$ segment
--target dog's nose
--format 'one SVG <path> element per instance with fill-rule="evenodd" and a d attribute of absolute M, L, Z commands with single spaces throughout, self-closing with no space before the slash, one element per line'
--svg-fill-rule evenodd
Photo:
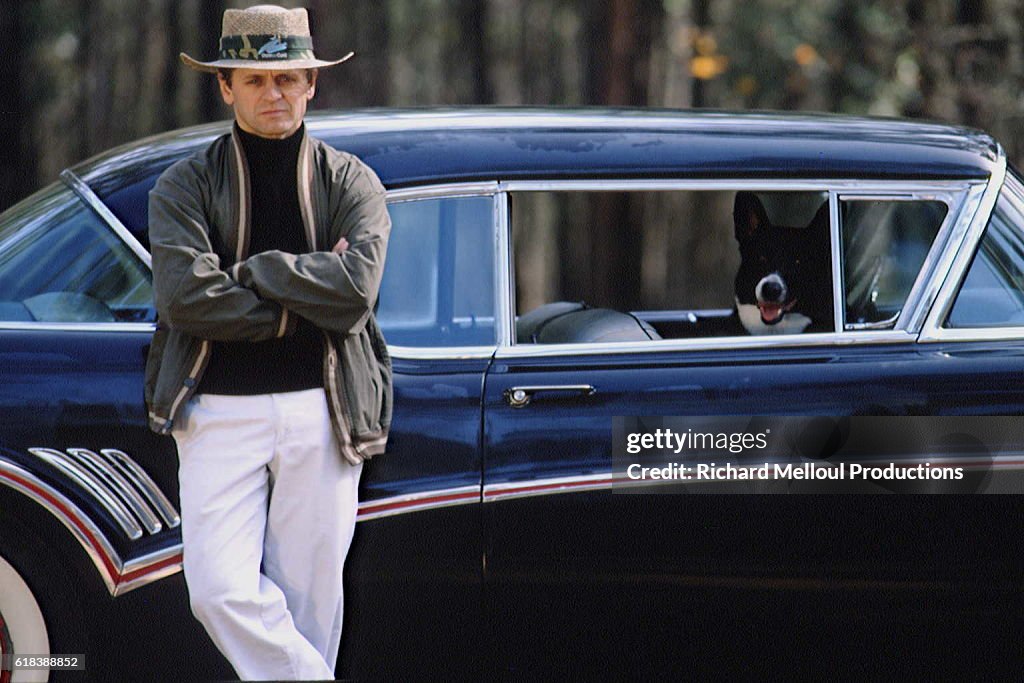
<path fill-rule="evenodd" d="M 763 300 L 769 302 L 777 302 L 781 300 L 783 292 L 783 288 L 781 284 L 773 280 L 767 280 L 762 284 L 761 295 Z"/>

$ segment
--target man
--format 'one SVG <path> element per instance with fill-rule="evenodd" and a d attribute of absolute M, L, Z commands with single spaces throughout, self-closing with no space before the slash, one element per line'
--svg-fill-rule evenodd
<path fill-rule="evenodd" d="M 221 97 L 234 110 L 234 129 L 197 155 L 171 166 L 150 194 L 149 222 L 158 326 L 147 363 L 146 393 L 151 429 L 173 435 L 178 446 L 184 568 L 192 610 L 242 679 L 333 679 L 342 623 L 342 567 L 354 530 L 362 460 L 384 451 L 391 414 L 391 365 L 373 311 L 381 277 L 390 225 L 381 183 L 365 163 L 307 136 L 303 122 L 307 104 L 314 95 L 318 70 L 341 62 L 315 59 L 305 10 L 262 5 L 224 13 L 219 60 L 204 63 L 181 54 L 187 66 L 218 74 Z"/>

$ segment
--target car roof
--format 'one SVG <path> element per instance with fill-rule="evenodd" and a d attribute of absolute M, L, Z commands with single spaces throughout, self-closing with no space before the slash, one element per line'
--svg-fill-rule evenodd
<path fill-rule="evenodd" d="M 692 111 L 631 109 L 452 108 L 408 110 L 381 109 L 311 113 L 306 118 L 309 132 L 337 148 L 353 152 L 374 168 L 386 186 L 393 188 L 419 184 L 484 180 L 634 177 L 753 177 L 913 179 L 987 179 L 999 157 L 999 145 L 986 133 L 966 128 L 920 121 L 798 113 Z M 227 121 L 168 132 L 110 150 L 71 169 L 102 197 L 158 171 L 201 148 L 230 128 Z"/>

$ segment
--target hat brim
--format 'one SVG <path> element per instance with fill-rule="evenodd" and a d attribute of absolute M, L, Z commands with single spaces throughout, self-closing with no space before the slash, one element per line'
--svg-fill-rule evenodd
<path fill-rule="evenodd" d="M 208 62 L 204 62 L 197 60 L 182 52 L 179 57 L 183 64 L 193 69 L 209 73 L 214 73 L 223 68 L 241 68 L 263 70 L 273 70 L 319 68 L 323 68 L 336 65 L 346 61 L 354 56 L 354 52 L 350 52 L 339 60 L 327 61 L 316 59 L 275 60 L 224 59 Z"/>

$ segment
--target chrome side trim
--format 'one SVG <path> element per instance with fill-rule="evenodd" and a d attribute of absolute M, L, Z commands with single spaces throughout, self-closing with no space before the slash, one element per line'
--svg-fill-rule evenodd
<path fill-rule="evenodd" d="M 157 324 L 150 322 L 97 323 L 83 323 L 61 322 L 56 323 L 3 321 L 0 325 L 0 330 L 25 331 L 50 331 L 83 332 L 154 332 Z"/>
<path fill-rule="evenodd" d="M 510 499 L 600 490 L 609 490 L 621 485 L 627 486 L 631 489 L 684 484 L 699 487 L 736 484 L 738 480 L 725 478 L 703 480 L 693 479 L 684 481 L 671 479 L 639 480 L 630 479 L 624 472 L 606 472 L 543 478 L 486 485 L 483 489 L 483 502 L 487 504 Z M 927 461 L 935 466 L 958 467 L 974 471 L 986 471 L 1013 472 L 1024 471 L 1024 461 L 1020 452 L 1000 453 L 997 457 L 963 455 L 942 457 L 906 458 L 891 461 L 897 466 L 910 466 Z M 768 464 L 806 464 L 805 460 L 772 462 Z M 754 469 L 758 464 L 738 465 L 739 469 Z M 775 477 L 767 481 L 787 481 Z M 838 463 L 826 463 L 834 466 Z"/>
<path fill-rule="evenodd" d="M 421 186 L 395 189 L 387 191 L 386 199 L 388 203 L 428 198 L 443 197 L 474 196 L 496 194 L 498 190 L 498 184 L 495 180 L 485 182 L 455 183 Z"/>
<path fill-rule="evenodd" d="M 180 525 L 180 517 L 173 505 L 156 483 L 140 465 L 120 449 L 101 449 L 100 453 L 140 490 L 149 502 L 157 511 L 170 529 Z"/>
<path fill-rule="evenodd" d="M 67 452 L 80 463 L 97 475 L 118 498 L 127 505 L 150 535 L 160 532 L 163 528 L 160 521 L 148 506 L 139 493 L 108 461 L 89 449 L 81 448 L 67 448 Z"/>
<path fill-rule="evenodd" d="M 142 556 L 124 562 L 96 524 L 67 497 L 18 465 L 0 458 L 0 483 L 17 491 L 40 505 L 65 526 L 89 557 L 109 593 L 113 596 L 122 595 L 134 589 L 178 572 L 182 567 L 182 545 L 178 543 Z"/>
<path fill-rule="evenodd" d="M 95 567 L 109 592 L 113 593 L 116 586 L 116 577 L 120 572 L 122 565 L 117 553 L 97 525 L 67 497 L 28 471 L 15 464 L 0 458 L 0 483 L 12 488 L 40 505 L 66 527 L 85 552 Z"/>
<path fill-rule="evenodd" d="M 125 562 L 118 582 L 112 592 L 112 596 L 117 597 L 138 588 L 179 572 L 182 568 L 182 544 L 178 543 L 157 551 Z"/>
<path fill-rule="evenodd" d="M 502 500 L 574 492 L 608 489 L 612 487 L 614 477 L 610 471 L 596 474 L 559 477 L 485 485 L 483 489 L 483 503 L 489 503 Z"/>
<path fill-rule="evenodd" d="M 71 190 L 77 195 L 95 212 L 146 266 L 151 270 L 152 266 L 151 256 L 137 239 L 99 198 L 88 185 L 68 169 L 61 172 L 60 177 Z"/>
<path fill-rule="evenodd" d="M 53 467 L 78 484 L 98 502 L 111 516 L 129 539 L 136 540 L 143 535 L 143 530 L 128 510 L 107 488 L 103 481 L 67 454 L 52 448 L 31 447 L 26 450 Z"/>
<path fill-rule="evenodd" d="M 975 329 L 951 330 L 940 327 L 948 314 L 988 222 L 1006 177 L 1007 161 L 1004 149 L 999 145 L 997 161 L 983 195 L 972 216 L 964 237 L 960 243 L 923 325 L 919 338 L 920 342 L 931 342 L 947 340 L 984 340 L 1016 338 L 1021 336 L 1020 329 L 1007 328 L 982 330 Z"/>
<path fill-rule="evenodd" d="M 0 458 L 0 485 L 5 485 L 37 503 L 66 527 L 87 555 L 96 569 L 108 592 L 113 596 L 119 596 L 134 589 L 178 572 L 182 567 L 182 547 L 180 542 L 124 562 L 101 529 L 84 511 L 62 493 L 19 465 Z"/>
<path fill-rule="evenodd" d="M 360 502 L 356 521 L 361 522 L 405 513 L 481 502 L 481 488 L 478 484 L 407 494 Z"/>
<path fill-rule="evenodd" d="M 659 353 L 677 351 L 711 351 L 756 348 L 795 348 L 815 346 L 836 347 L 870 344 L 888 344 L 909 343 L 915 341 L 916 336 L 903 330 L 881 330 L 852 333 L 820 333 L 791 335 L 655 340 L 632 342 L 598 343 L 526 344 L 502 347 L 496 352 L 496 358 L 554 357 L 576 355 L 630 353 Z"/>

